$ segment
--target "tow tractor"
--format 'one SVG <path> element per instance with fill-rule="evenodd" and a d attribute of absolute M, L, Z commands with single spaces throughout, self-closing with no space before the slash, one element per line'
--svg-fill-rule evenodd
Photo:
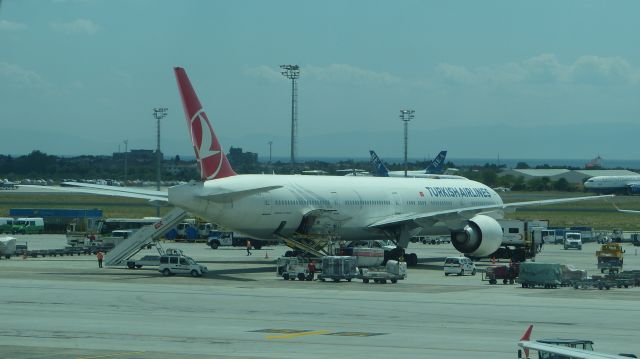
<path fill-rule="evenodd" d="M 605 273 L 607 271 L 611 274 L 616 273 L 622 270 L 623 264 L 623 258 L 624 252 L 620 243 L 613 242 L 604 244 L 603 244 L 600 250 L 596 252 L 597 262 L 598 260 L 597 266 L 601 273 Z"/>

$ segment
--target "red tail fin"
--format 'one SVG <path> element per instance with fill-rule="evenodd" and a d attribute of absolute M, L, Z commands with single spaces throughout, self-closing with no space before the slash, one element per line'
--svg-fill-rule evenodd
<path fill-rule="evenodd" d="M 236 175 L 222 150 L 220 145 L 206 114 L 201 105 L 184 69 L 177 66 L 174 70 L 185 113 L 186 118 L 197 161 L 200 164 L 201 180 L 222 178 Z"/>
<path fill-rule="evenodd" d="M 521 338 L 520 341 L 530 341 L 533 325 L 530 325 L 525 332 Z M 525 357 L 525 358 L 529 358 L 529 350 L 530 349 L 526 348 L 524 349 Z"/>

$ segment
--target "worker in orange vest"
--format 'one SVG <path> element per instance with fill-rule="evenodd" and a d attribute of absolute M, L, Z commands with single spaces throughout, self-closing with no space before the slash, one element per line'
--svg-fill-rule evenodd
<path fill-rule="evenodd" d="M 96 254 L 97 260 L 98 260 L 98 264 L 99 268 L 103 268 L 102 264 L 104 256 L 104 254 L 100 251 L 99 250 Z"/>

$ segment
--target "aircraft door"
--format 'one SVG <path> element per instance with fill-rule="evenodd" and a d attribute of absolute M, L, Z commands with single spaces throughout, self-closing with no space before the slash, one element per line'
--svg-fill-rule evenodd
<path fill-rule="evenodd" d="M 331 199 L 332 203 L 331 204 L 331 208 L 336 210 L 337 211 L 341 210 L 340 209 L 340 201 L 337 192 L 331 192 Z"/>
<path fill-rule="evenodd" d="M 271 215 L 272 213 L 272 198 L 270 192 L 266 192 L 261 194 L 262 206 L 263 206 L 262 215 Z"/>
<path fill-rule="evenodd" d="M 394 209 L 394 214 L 400 214 L 402 211 L 402 204 L 401 199 L 398 193 L 396 192 L 392 192 L 392 205 Z"/>

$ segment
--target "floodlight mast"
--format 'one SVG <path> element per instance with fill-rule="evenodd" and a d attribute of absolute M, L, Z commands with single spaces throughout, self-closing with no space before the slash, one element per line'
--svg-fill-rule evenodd
<path fill-rule="evenodd" d="M 297 80 L 300 76 L 300 70 L 298 65 L 281 65 L 280 68 L 282 69 L 281 74 L 287 78 L 291 80 L 292 84 L 291 119 L 291 158 L 292 172 L 296 171 L 295 170 L 296 155 L 297 133 L 298 112 L 297 109 Z"/>
<path fill-rule="evenodd" d="M 414 118 L 415 110 L 400 110 L 400 118 L 404 124 L 404 177 L 408 177 L 408 162 L 407 158 L 408 146 L 408 122 Z"/>
<path fill-rule="evenodd" d="M 161 164 L 160 139 L 160 120 L 167 116 L 168 108 L 153 108 L 153 116 L 157 122 L 157 137 L 156 160 L 156 190 L 160 192 L 161 172 Z M 160 208 L 156 206 L 156 216 L 160 218 Z"/>

